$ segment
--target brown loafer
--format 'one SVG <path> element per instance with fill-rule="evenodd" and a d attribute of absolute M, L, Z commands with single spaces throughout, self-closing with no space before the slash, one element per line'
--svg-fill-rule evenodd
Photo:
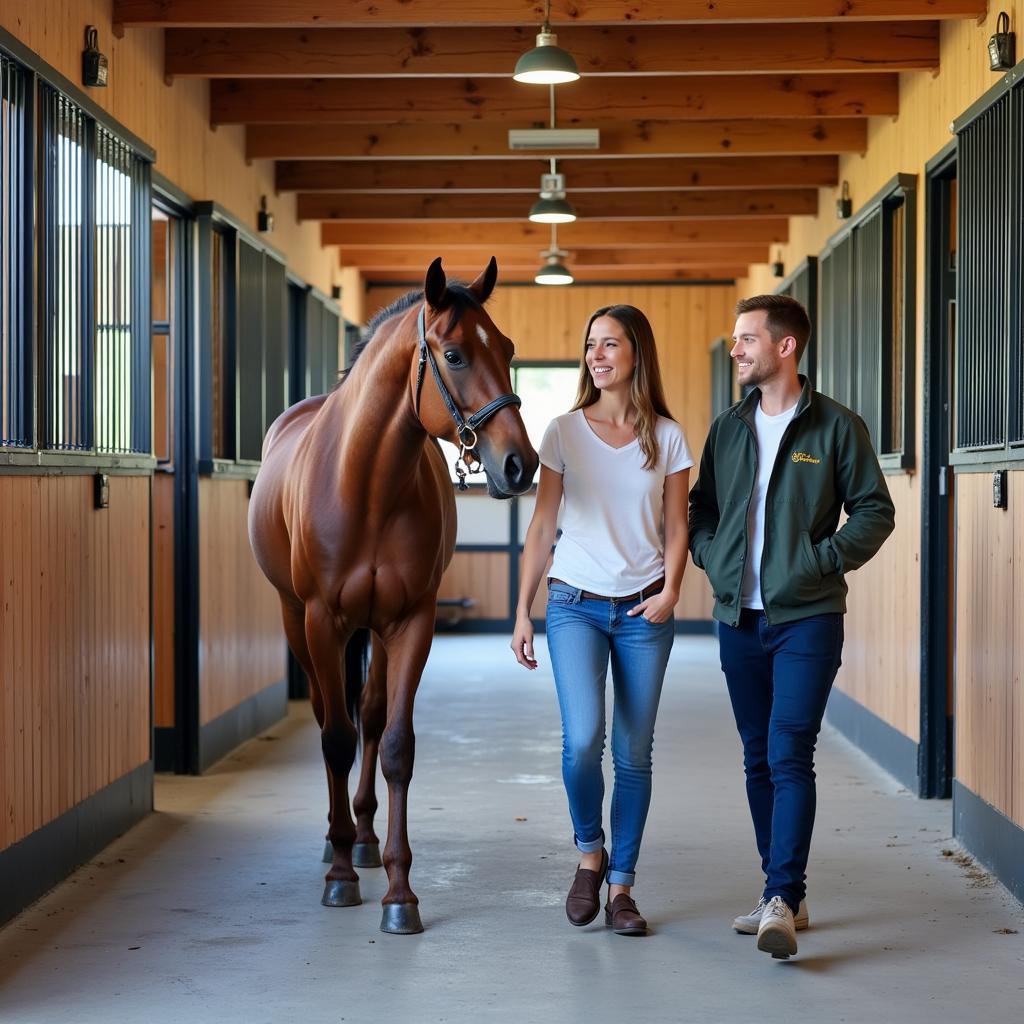
<path fill-rule="evenodd" d="M 641 936 L 647 934 L 647 922 L 639 912 L 636 904 L 630 896 L 624 893 L 619 893 L 612 902 L 605 907 L 606 917 L 606 926 L 611 927 L 616 934 L 628 936 Z"/>
<path fill-rule="evenodd" d="M 566 914 L 569 922 L 575 926 L 580 927 L 590 924 L 597 916 L 600 910 L 600 891 L 604 881 L 608 865 L 608 856 L 606 851 L 602 848 L 602 860 L 599 872 L 578 867 L 565 904 Z"/>

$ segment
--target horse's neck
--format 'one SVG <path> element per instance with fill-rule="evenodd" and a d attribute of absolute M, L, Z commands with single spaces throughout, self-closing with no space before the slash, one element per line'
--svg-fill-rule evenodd
<path fill-rule="evenodd" d="M 418 346 L 414 337 L 411 341 L 392 337 L 380 339 L 365 350 L 333 398 L 338 402 L 339 434 L 341 443 L 336 446 L 338 470 L 348 485 L 355 485 L 362 480 L 367 487 L 379 484 L 392 487 L 411 476 L 418 466 L 426 434 L 413 407 L 411 376 Z"/>

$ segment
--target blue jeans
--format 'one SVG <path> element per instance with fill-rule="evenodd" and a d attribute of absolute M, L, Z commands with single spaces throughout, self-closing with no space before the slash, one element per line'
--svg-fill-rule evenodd
<path fill-rule="evenodd" d="M 778 626 L 769 626 L 763 611 L 743 609 L 738 628 L 718 622 L 721 662 L 743 748 L 747 795 L 766 884 L 763 894 L 767 900 L 780 895 L 795 913 L 806 892 L 805 879 L 816 806 L 816 794 L 813 755 L 826 703 L 840 664 L 844 632 L 842 614 L 821 614 Z"/>
<path fill-rule="evenodd" d="M 612 751 L 615 778 L 611 807 L 611 849 L 607 879 L 612 884 L 632 885 L 651 794 L 651 760 L 654 726 L 666 667 L 674 638 L 673 618 L 654 625 L 641 616 L 627 617 L 627 611 L 639 603 L 582 598 L 582 591 L 561 583 L 549 584 L 546 625 L 547 640 L 561 713 L 563 732 L 562 771 L 577 848 L 582 852 L 597 852 L 603 848 L 602 808 L 604 795 L 602 757 L 605 741 L 605 684 L 610 657 L 614 692 Z"/>

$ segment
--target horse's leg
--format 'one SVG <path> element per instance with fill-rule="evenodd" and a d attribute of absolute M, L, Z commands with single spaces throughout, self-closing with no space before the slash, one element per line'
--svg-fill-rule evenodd
<path fill-rule="evenodd" d="M 305 605 L 293 597 L 281 595 L 283 623 L 289 647 L 301 665 L 309 680 L 311 703 L 317 723 L 322 729 L 324 722 L 324 703 L 321 696 L 307 642 L 305 630 Z M 333 848 L 327 838 L 322 859 L 324 863 L 333 863 Z M 328 784 L 330 787 L 330 778 L 328 769 Z M 328 811 L 328 824 L 331 816 Z"/>
<path fill-rule="evenodd" d="M 352 847 L 356 833 L 348 801 L 348 777 L 355 758 L 357 735 L 345 705 L 345 682 L 341 654 L 349 637 L 339 635 L 330 614 L 321 601 L 310 601 L 305 607 L 305 633 L 320 703 L 321 744 L 327 773 L 330 802 L 328 840 L 332 848 L 333 856 L 321 902 L 326 906 L 352 906 L 361 903 L 357 876 L 352 863 Z"/>
<path fill-rule="evenodd" d="M 388 656 L 387 679 L 387 721 L 382 735 L 379 752 L 383 774 L 387 783 L 389 799 L 387 840 L 383 859 L 388 875 L 389 887 L 383 899 L 382 931 L 397 934 L 412 934 L 422 931 L 417 899 L 408 882 L 412 858 L 407 831 L 407 801 L 414 761 L 413 703 L 422 672 L 431 646 L 435 616 L 435 606 L 432 600 L 418 608 L 384 640 Z"/>
<path fill-rule="evenodd" d="M 372 633 L 372 651 L 368 676 L 360 707 L 361 728 L 363 747 L 360 780 L 352 803 L 356 818 L 356 837 L 353 849 L 353 864 L 358 868 L 380 867 L 382 863 L 378 838 L 374 829 L 374 818 L 378 805 L 375 788 L 378 747 L 385 724 L 387 709 L 387 654 L 379 638 Z"/>

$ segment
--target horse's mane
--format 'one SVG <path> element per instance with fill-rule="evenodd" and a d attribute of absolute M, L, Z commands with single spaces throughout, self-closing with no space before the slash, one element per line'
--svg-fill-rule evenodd
<path fill-rule="evenodd" d="M 400 296 L 376 313 L 363 332 L 360 340 L 354 348 L 349 365 L 339 373 L 337 382 L 333 386 L 332 391 L 341 386 L 347 378 L 358 359 L 386 322 L 406 311 L 423 300 L 424 294 L 423 290 L 413 290 Z M 481 309 L 482 305 L 470 288 L 460 282 L 450 281 L 447 287 L 450 315 L 446 333 L 451 331 L 459 322 L 467 309 Z"/>

